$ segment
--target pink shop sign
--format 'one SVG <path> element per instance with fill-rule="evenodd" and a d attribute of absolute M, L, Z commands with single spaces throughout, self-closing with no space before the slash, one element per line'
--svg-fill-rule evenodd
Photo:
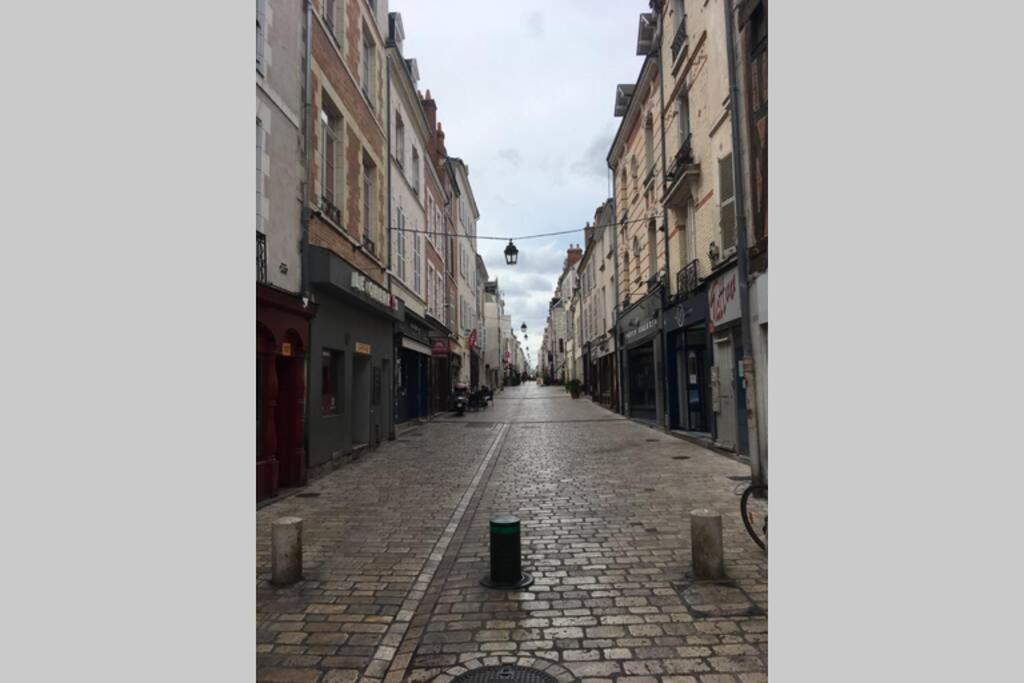
<path fill-rule="evenodd" d="M 708 292 L 709 318 L 709 329 L 713 332 L 715 328 L 740 318 L 740 310 L 738 286 L 738 270 L 734 268 L 715 280 L 711 285 Z"/>

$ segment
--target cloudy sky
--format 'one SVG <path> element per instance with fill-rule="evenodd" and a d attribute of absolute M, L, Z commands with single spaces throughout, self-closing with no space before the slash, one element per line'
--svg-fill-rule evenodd
<path fill-rule="evenodd" d="M 401 13 L 406 34 L 404 57 L 418 59 L 421 90 L 429 89 L 437 102 L 449 154 L 462 158 L 469 165 L 470 179 L 481 215 L 477 230 L 480 235 L 514 236 L 582 228 L 610 193 L 605 159 L 619 120 L 613 117 L 615 84 L 635 81 L 643 60 L 634 54 L 639 14 L 649 10 L 649 0 L 519 0 L 513 3 L 490 0 L 390 0 L 389 10 Z M 480 240 L 478 246 L 492 279 L 497 278 L 515 329 L 527 323 L 531 360 L 535 363 L 549 304 L 569 243 L 583 243 L 582 232 L 560 237 L 516 242 L 520 261 L 516 267 L 505 266 L 502 253 L 506 242 Z"/>

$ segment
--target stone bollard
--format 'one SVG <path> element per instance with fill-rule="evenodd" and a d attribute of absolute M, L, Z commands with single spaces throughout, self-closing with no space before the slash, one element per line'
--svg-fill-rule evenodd
<path fill-rule="evenodd" d="M 691 510 L 691 534 L 692 560 L 695 577 L 699 579 L 721 579 L 725 577 L 723 540 L 722 529 L 722 519 L 720 514 L 706 508 Z"/>
<path fill-rule="evenodd" d="M 292 584 L 302 579 L 302 519 L 297 517 L 283 517 L 275 520 L 272 524 L 272 583 L 281 585 Z"/>

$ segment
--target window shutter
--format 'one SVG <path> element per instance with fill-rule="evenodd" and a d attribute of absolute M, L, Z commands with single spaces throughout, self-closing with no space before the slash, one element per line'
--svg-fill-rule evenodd
<path fill-rule="evenodd" d="M 720 224 L 723 250 L 734 247 L 736 243 L 736 223 L 734 193 L 734 184 L 731 153 L 719 160 L 720 215 Z"/>
<path fill-rule="evenodd" d="M 266 0 L 257 0 L 256 15 L 256 63 L 257 69 L 262 75 L 265 71 L 265 63 L 264 59 L 266 34 Z"/>

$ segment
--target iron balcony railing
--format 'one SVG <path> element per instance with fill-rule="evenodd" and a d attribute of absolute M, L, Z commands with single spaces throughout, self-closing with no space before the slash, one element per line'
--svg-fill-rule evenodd
<path fill-rule="evenodd" d="M 677 274 L 677 291 L 680 298 L 684 299 L 688 298 L 691 293 L 695 291 L 699 283 L 698 270 L 698 260 L 693 260 L 681 269 Z"/>
<path fill-rule="evenodd" d="M 341 219 L 340 210 L 327 196 L 322 196 L 321 201 L 322 213 L 328 218 L 340 226 L 341 224 Z"/>
<path fill-rule="evenodd" d="M 692 136 L 688 133 L 683 140 L 676 154 L 671 168 L 667 176 L 670 182 L 677 179 L 684 166 L 693 163 L 692 142 Z"/>
<path fill-rule="evenodd" d="M 261 283 L 267 283 L 267 261 L 266 238 L 265 234 L 257 232 L 257 247 L 256 252 L 257 274 L 257 281 Z"/>
<path fill-rule="evenodd" d="M 682 48 L 686 41 L 687 35 L 686 36 L 685 17 L 683 17 L 680 22 L 672 41 L 671 47 L 673 62 L 677 59 Z"/>

